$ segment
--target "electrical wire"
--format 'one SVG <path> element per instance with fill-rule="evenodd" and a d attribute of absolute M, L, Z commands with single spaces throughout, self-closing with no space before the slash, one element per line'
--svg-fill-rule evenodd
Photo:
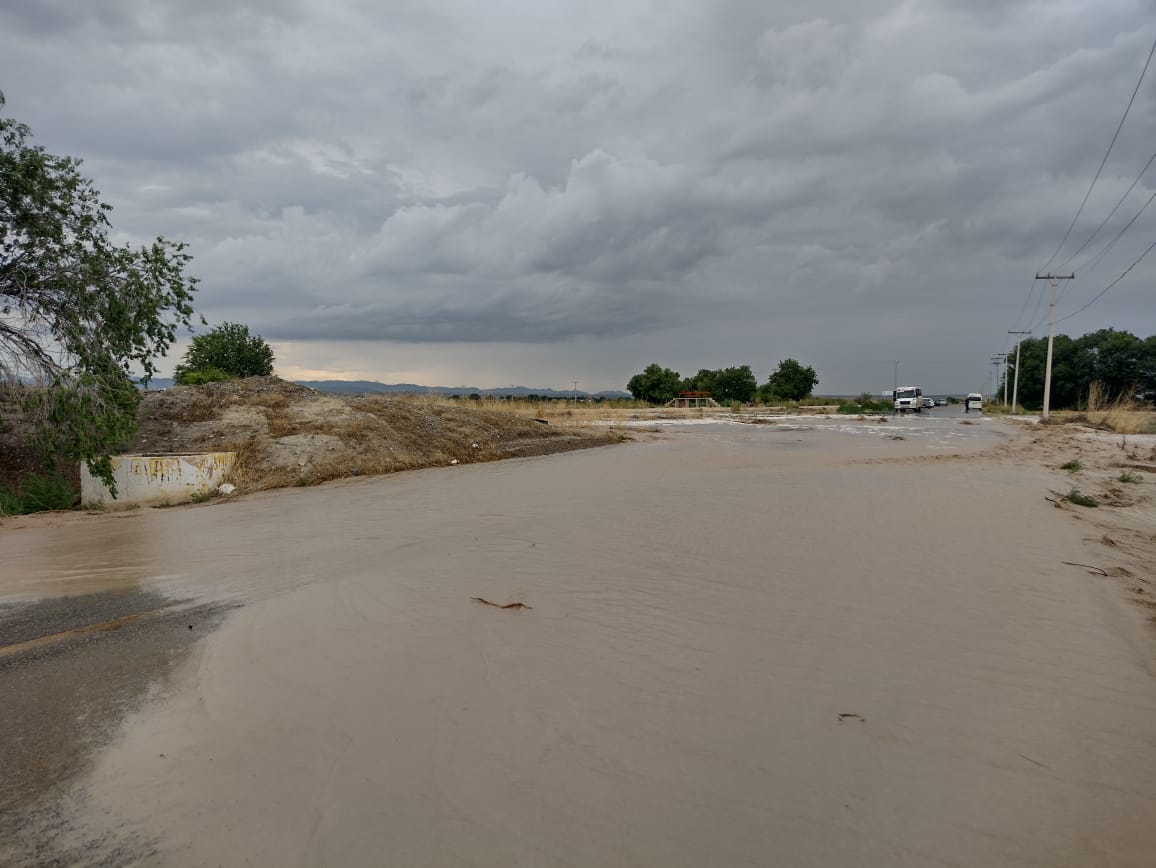
<path fill-rule="evenodd" d="M 1094 268 L 1102 261 L 1104 257 L 1120 239 L 1136 220 L 1156 198 L 1156 193 L 1153 193 L 1145 203 L 1120 231 L 1089 261 L 1086 271 L 1090 271 Z"/>
<path fill-rule="evenodd" d="M 1139 182 L 1148 169 L 1156 159 L 1156 152 L 1154 152 L 1127 190 L 1120 198 L 1115 205 L 1104 219 L 1078 249 L 1065 260 L 1058 268 L 1062 269 L 1065 267 L 1083 251 L 1095 238 L 1116 212 Z"/>
<path fill-rule="evenodd" d="M 1030 303 L 1036 288 L 1038 281 L 1033 279 L 1030 288 L 1020 312 L 1015 321 L 1016 326 L 1021 325 L 1025 313 Z M 1035 316 L 1035 312 L 1033 312 L 1033 317 Z"/>
<path fill-rule="evenodd" d="M 1092 181 L 1072 221 L 1056 249 L 1041 270 L 1046 271 L 1065 244 L 1077 222 L 1099 178 L 1129 113 L 1156 50 L 1156 40 L 1155 38 L 1130 99 Z"/>
<path fill-rule="evenodd" d="M 1117 284 L 1156 247 L 1156 241 L 1154 241 L 1122 274 L 1110 283 L 1087 303 L 1075 311 L 1057 320 L 1057 324 L 1073 317 L 1086 310 L 1102 297 Z"/>
<path fill-rule="evenodd" d="M 1127 118 L 1156 51 L 1156 38 L 1154 40 L 1127 105 L 1092 181 L 1077 211 L 1059 244 L 1040 271 L 1046 271 L 1069 238 L 1100 176 Z M 1107 223 L 1156 158 L 1154 154 L 1109 214 L 1089 237 L 1062 265 L 1067 265 L 1086 248 Z M 1089 263 L 1085 271 L 1094 268 L 1147 207 L 1156 196 L 1156 193 L 1128 223 Z M 1032 321 L 1027 330 L 1034 331 L 1048 318 L 1040 315 L 1043 308 L 1044 295 L 1042 291 L 1032 316 Z M 1123 274 L 1084 306 L 1062 319 L 1067 319 L 1087 309 L 1122 278 Z M 1037 281 L 1034 281 L 1021 312 L 1021 317 L 1028 307 Z M 1139 260 L 1123 273 L 1131 270 Z M 1148 250 L 1140 258 L 1147 255 Z"/>

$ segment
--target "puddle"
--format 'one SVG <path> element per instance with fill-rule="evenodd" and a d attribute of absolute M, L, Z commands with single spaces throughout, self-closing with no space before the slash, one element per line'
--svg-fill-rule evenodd
<path fill-rule="evenodd" d="M 89 769 L 95 752 L 112 741 L 126 715 L 169 690 L 171 673 L 189 654 L 195 644 L 220 622 L 227 608 L 221 605 L 170 599 L 154 592 L 119 591 L 0 606 L 0 747 L 0 861 L 7 865 L 73 864 L 82 854 L 73 859 L 54 851 L 54 842 L 64 831 L 57 804 L 80 774 Z"/>

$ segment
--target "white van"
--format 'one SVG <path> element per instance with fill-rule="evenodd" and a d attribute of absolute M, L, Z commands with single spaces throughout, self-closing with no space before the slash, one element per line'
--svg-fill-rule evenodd
<path fill-rule="evenodd" d="M 972 409 L 978 412 L 982 411 L 982 405 L 983 401 L 981 393 L 969 393 L 966 397 L 964 403 L 965 412 L 970 412 Z"/>

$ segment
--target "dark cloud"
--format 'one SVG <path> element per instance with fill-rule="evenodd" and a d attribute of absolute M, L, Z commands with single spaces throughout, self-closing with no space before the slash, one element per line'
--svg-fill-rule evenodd
<path fill-rule="evenodd" d="M 1010 329 L 1038 318 L 1038 303 L 1023 304 L 1035 269 L 1047 260 L 1083 197 L 1156 32 L 1149 0 L 951 3 L 946 0 L 728 0 L 657 8 L 647 0 L 570 5 L 497 0 L 492 4 L 295 0 L 178 4 L 12 0 L 0 7 L 0 82 L 11 114 L 29 123 L 48 150 L 76 154 L 115 208 L 114 223 L 126 239 L 165 234 L 189 241 L 202 282 L 200 305 L 211 320 L 240 319 L 285 348 L 299 369 L 333 366 L 372 375 L 375 343 L 449 378 L 440 357 L 470 370 L 498 370 L 503 357 L 531 366 L 498 379 L 572 378 L 583 357 L 596 386 L 617 386 L 653 354 L 687 370 L 789 355 L 832 366 L 823 387 L 858 392 L 892 369 L 853 362 L 903 357 L 925 366 L 934 388 L 971 390 Z M 1081 242 L 1132 181 L 1156 142 L 1156 79 L 1149 78 L 1061 262 Z M 1077 332 L 1109 325 L 1156 333 L 1151 305 L 1124 286 L 1069 325 Z M 1068 291 L 1073 311 L 1138 255 L 1156 230 L 1155 212 L 1137 222 L 1126 242 Z M 1147 178 L 1102 235 L 1109 239 L 1156 187 Z M 1128 280 L 1151 286 L 1156 264 L 1145 262 Z M 565 346 L 554 371 L 549 352 Z"/>

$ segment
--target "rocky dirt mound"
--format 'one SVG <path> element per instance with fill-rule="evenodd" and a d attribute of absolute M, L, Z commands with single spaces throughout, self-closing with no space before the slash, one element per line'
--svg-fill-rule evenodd
<path fill-rule="evenodd" d="M 236 450 L 239 457 L 230 481 L 248 491 L 292 485 L 308 485 L 342 477 L 378 474 L 421 467 L 484 461 L 586 448 L 620 440 L 619 434 L 564 429 L 471 403 L 410 396 L 332 395 L 273 377 L 258 377 L 196 386 L 181 386 L 145 393 L 138 416 L 139 430 L 130 451 L 151 454 Z"/>

